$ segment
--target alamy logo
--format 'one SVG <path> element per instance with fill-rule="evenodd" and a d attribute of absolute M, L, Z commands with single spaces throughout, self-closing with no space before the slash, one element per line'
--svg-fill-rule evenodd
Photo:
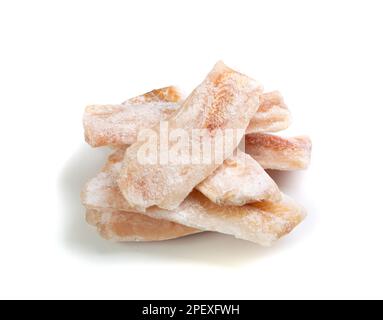
<path fill-rule="evenodd" d="M 181 129 L 183 128 L 169 129 L 168 121 L 162 121 L 159 126 L 159 130 L 149 129 L 143 129 L 138 132 L 137 140 L 142 143 L 137 151 L 137 159 L 140 164 L 145 165 L 182 165 L 221 164 L 227 158 L 233 154 L 237 148 L 243 149 L 244 145 L 242 138 L 245 133 L 243 129 L 216 129 L 213 134 L 207 129 Z"/>

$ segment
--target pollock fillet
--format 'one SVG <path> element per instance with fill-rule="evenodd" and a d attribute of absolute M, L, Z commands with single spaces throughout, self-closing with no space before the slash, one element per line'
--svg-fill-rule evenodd
<path fill-rule="evenodd" d="M 182 203 L 179 207 L 171 211 L 153 207 L 146 210 L 145 215 L 152 219 L 166 220 L 192 228 L 204 231 L 214 231 L 232 235 L 238 238 L 255 242 L 267 246 L 271 244 L 284 235 L 288 233 L 305 218 L 305 210 L 284 194 L 280 201 L 263 201 L 242 206 L 229 206 L 223 207 L 216 205 L 197 191 L 193 191 Z M 82 193 L 82 201 L 86 208 L 101 211 L 108 211 L 127 212 L 130 217 L 133 211 L 122 195 L 115 180 L 116 174 L 121 166 L 122 152 L 117 152 L 110 157 L 102 172 L 89 182 Z M 87 219 L 92 224 L 97 224 L 97 217 L 93 215 Z M 141 230 L 142 233 L 147 234 L 145 230 Z M 139 238 L 138 233 L 134 237 Z M 189 230 L 193 233 L 198 231 Z M 173 234 L 170 230 L 168 234 Z"/>
<path fill-rule="evenodd" d="M 144 211 L 151 206 L 156 206 L 169 210 L 177 208 L 192 190 L 197 185 L 214 172 L 225 159 L 231 156 L 259 106 L 259 96 L 262 89 L 259 83 L 227 67 L 219 61 L 206 78 L 182 104 L 178 111 L 168 119 L 168 131 L 183 129 L 193 141 L 199 143 L 200 138 L 194 138 L 192 131 L 196 129 L 203 129 L 208 132 L 210 138 L 215 138 L 218 134 L 226 129 L 236 130 L 236 140 L 227 148 L 222 148 L 211 162 L 205 163 L 172 164 L 168 163 L 143 164 L 137 156 L 146 142 L 138 141 L 127 149 L 118 181 L 119 187 L 130 206 L 140 211 Z M 175 146 L 177 142 L 169 142 L 169 146 L 164 152 L 158 147 L 158 159 L 167 158 L 167 151 Z M 160 137 L 160 125 L 152 129 Z M 238 134 L 240 129 L 243 134 Z"/>
<path fill-rule="evenodd" d="M 121 210 L 131 212 L 138 212 L 129 205 L 121 194 L 117 181 L 122 165 L 122 161 L 124 157 L 125 149 L 116 149 L 109 157 L 106 163 L 100 172 L 86 184 L 81 193 L 81 199 L 83 204 L 86 208 L 101 211 L 106 209 Z"/>
<path fill-rule="evenodd" d="M 94 147 L 109 146 L 120 147 L 136 143 L 139 130 L 152 127 L 156 125 L 161 121 L 166 119 L 177 112 L 181 105 L 181 94 L 177 88 L 171 86 L 155 90 L 134 98 L 130 99 L 119 105 L 91 105 L 85 108 L 83 123 L 86 142 Z M 260 94 L 260 106 L 252 119 L 246 131 L 247 133 L 258 132 L 275 132 L 285 129 L 290 125 L 291 119 L 290 112 L 284 102 L 281 94 L 277 91 Z"/>
<path fill-rule="evenodd" d="M 228 159 L 211 175 L 195 187 L 213 202 L 219 205 L 224 206 L 230 205 L 235 206 L 239 206 L 257 201 L 264 200 L 277 201 L 281 198 L 281 194 L 277 185 L 261 166 L 260 164 L 247 154 L 237 150 L 235 155 Z"/>
<path fill-rule="evenodd" d="M 291 123 L 291 114 L 285 103 L 283 98 L 280 92 L 276 91 L 265 93 L 260 96 L 260 106 L 257 112 L 253 118 L 252 118 L 248 127 L 246 133 L 267 132 L 275 132 L 283 130 L 289 127 Z"/>
<path fill-rule="evenodd" d="M 245 139 L 246 151 L 250 155 L 265 169 L 284 170 L 295 170 L 306 169 L 310 163 L 312 143 L 309 137 L 305 136 L 286 138 L 274 135 L 262 133 L 248 134 Z"/>
<path fill-rule="evenodd" d="M 236 154 L 224 161 L 224 163 L 205 180 L 195 187 L 212 201 L 222 206 L 227 205 L 237 206 L 262 200 L 278 201 L 282 196 L 277 185 L 259 164 L 248 155 L 237 150 Z M 128 205 L 126 201 L 120 197 L 120 192 L 117 181 L 122 165 L 125 149 L 119 148 L 108 159 L 107 163 L 97 175 L 87 183 L 83 191 L 82 196 L 83 202 L 86 207 L 96 209 L 108 207 L 110 204 L 122 210 L 128 211 L 141 212 L 140 211 Z M 99 188 L 107 188 L 114 191 L 111 193 L 106 193 Z"/>
<path fill-rule="evenodd" d="M 264 246 L 270 246 L 277 240 L 290 232 L 305 218 L 306 214 L 303 208 L 290 198 L 283 194 L 281 200 L 277 202 L 263 201 L 241 206 L 229 206 L 223 207 L 216 205 L 197 191 L 193 191 L 181 205 L 177 209 L 172 211 L 160 210 L 149 210 L 144 214 L 150 217 L 164 219 L 185 225 L 205 231 L 213 231 L 231 235 L 237 238 L 254 242 Z"/>
<path fill-rule="evenodd" d="M 161 120 L 165 120 L 177 110 L 180 106 L 179 102 L 182 96 L 176 87 L 171 86 L 154 90 L 126 101 L 120 105 L 93 105 L 87 106 L 84 113 L 83 122 L 85 139 L 87 143 L 94 147 L 98 147 L 107 145 L 116 147 L 117 146 L 129 145 L 136 142 L 139 130 L 146 128 L 150 128 L 158 124 Z"/>
<path fill-rule="evenodd" d="M 161 219 L 155 219 L 138 213 L 110 210 L 100 210 L 88 209 L 86 212 L 86 219 L 89 224 L 95 226 L 100 235 L 107 240 L 120 241 L 157 241 L 173 239 L 201 232 L 202 231 L 169 221 Z"/>

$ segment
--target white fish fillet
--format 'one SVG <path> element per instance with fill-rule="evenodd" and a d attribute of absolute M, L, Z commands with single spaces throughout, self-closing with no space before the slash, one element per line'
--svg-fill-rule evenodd
<path fill-rule="evenodd" d="M 197 191 L 193 191 L 177 209 L 170 211 L 152 207 L 147 210 L 144 214 L 154 219 L 163 219 L 204 231 L 214 231 L 229 234 L 241 239 L 252 241 L 264 245 L 270 245 L 276 240 L 289 232 L 305 218 L 305 211 L 289 198 L 284 195 L 281 201 L 265 201 L 243 206 L 233 206 L 221 207 L 213 203 Z M 103 171 L 88 183 L 82 194 L 83 204 L 89 209 L 94 209 L 104 211 L 125 211 L 131 213 L 131 208 L 122 195 L 115 181 L 116 174 L 121 166 L 121 152 L 116 152 L 109 160 Z M 97 218 L 89 217 L 89 221 L 94 224 Z"/>
<path fill-rule="evenodd" d="M 285 170 L 295 170 L 306 169 L 310 163 L 312 143 L 309 137 L 305 136 L 286 138 L 274 135 L 262 133 L 255 134 L 246 135 L 245 141 L 246 149 L 246 153 L 250 154 L 264 169 Z"/>
<path fill-rule="evenodd" d="M 162 120 L 166 119 L 175 113 L 181 107 L 181 94 L 176 87 L 167 87 L 158 89 L 128 100 L 121 104 L 117 105 L 93 105 L 86 107 L 84 114 L 83 121 L 85 135 L 85 139 L 92 147 L 98 147 L 107 145 L 115 147 L 121 147 L 135 143 L 137 139 L 137 134 L 140 129 L 150 128 L 156 125 Z M 288 127 L 291 121 L 290 112 L 287 108 L 280 93 L 276 91 L 260 94 L 260 102 L 259 109 L 251 120 L 246 132 L 248 133 L 257 132 L 273 132 L 282 130 Z"/>
<path fill-rule="evenodd" d="M 202 231 L 176 223 L 167 220 L 150 218 L 150 217 L 137 213 L 112 210 L 100 210 L 88 209 L 86 213 L 87 222 L 91 225 L 95 226 L 102 237 L 109 240 L 118 241 L 157 241 L 173 239 L 201 232 Z"/>
<path fill-rule="evenodd" d="M 192 138 L 192 130 L 199 129 L 206 129 L 211 137 L 214 138 L 219 131 L 226 129 L 240 129 L 244 132 L 259 106 L 259 95 L 262 88 L 257 82 L 241 74 L 230 69 L 220 62 L 214 68 L 200 86 L 198 86 L 182 105 L 176 114 L 168 119 L 169 131 L 179 129 L 187 130 L 188 136 Z M 225 159 L 229 157 L 237 146 L 241 137 L 237 136 L 237 144 L 233 143 L 231 148 L 223 148 L 213 161 L 207 164 L 203 163 L 197 164 L 156 164 L 150 165 L 140 163 L 137 155 L 145 143 L 137 142 L 128 148 L 126 152 L 123 166 L 118 181 L 119 187 L 130 206 L 140 211 L 144 211 L 148 208 L 155 205 L 165 209 L 176 209 L 196 185 L 213 173 Z M 160 137 L 160 125 L 152 128 Z M 159 153 L 159 160 L 165 154 Z M 169 148 L 172 148 L 171 142 Z"/>
<path fill-rule="evenodd" d="M 177 110 L 180 106 L 179 102 L 181 98 L 181 95 L 177 88 L 171 86 L 154 90 L 126 101 L 120 105 L 89 105 L 85 110 L 83 120 L 85 139 L 91 146 L 96 147 L 108 145 L 115 146 L 129 145 L 135 143 L 140 129 L 153 127 L 163 120 L 167 118 Z"/>
<path fill-rule="evenodd" d="M 281 201 L 275 202 L 263 201 L 243 206 L 232 206 L 222 207 L 213 203 L 197 191 L 193 191 L 180 206 L 180 207 L 172 211 L 151 209 L 143 214 L 156 218 L 165 219 L 205 231 L 214 231 L 226 234 L 232 235 L 237 238 L 254 242 L 264 246 L 270 246 L 278 239 L 292 231 L 304 218 L 306 214 L 304 209 L 286 195 L 282 195 Z"/>
<path fill-rule="evenodd" d="M 85 136 L 87 141 L 94 146 L 106 144 L 113 146 L 119 145 L 121 141 L 128 144 L 136 142 L 137 132 L 142 128 L 155 126 L 160 120 L 165 119 L 179 108 L 180 104 L 172 101 L 180 101 L 181 93 L 174 87 L 164 87 L 128 100 L 121 105 L 100 105 L 87 107 L 85 112 L 84 119 Z M 281 196 L 276 185 L 264 170 L 255 161 L 248 157 L 241 159 L 234 155 L 230 160 L 226 160 L 213 174 L 195 187 L 212 201 L 220 205 L 241 205 L 265 199 L 276 200 Z M 258 112 L 268 112 L 270 105 L 276 106 L 279 100 L 282 110 L 284 105 L 280 95 L 273 93 L 266 93 L 260 98 L 264 106 L 260 105 Z"/>
<path fill-rule="evenodd" d="M 260 106 L 257 112 L 250 122 L 248 127 L 246 133 L 267 132 L 275 132 L 283 130 L 289 127 L 291 123 L 291 114 L 286 105 L 280 92 L 276 91 L 265 93 L 260 96 Z"/>
<path fill-rule="evenodd" d="M 257 201 L 264 200 L 277 201 L 281 198 L 281 194 L 276 184 L 260 165 L 250 156 L 238 150 L 235 155 L 228 159 L 211 175 L 195 188 L 202 193 L 213 202 L 222 206 L 230 205 L 235 206 L 239 206 Z"/>
<path fill-rule="evenodd" d="M 278 201 L 282 196 L 276 184 L 258 163 L 248 155 L 242 152 L 238 151 L 237 155 L 233 156 L 225 161 L 212 175 L 195 187 L 212 201 L 220 205 L 232 205 L 237 206 L 262 200 Z M 116 207 L 123 210 L 139 212 L 139 210 L 129 206 L 125 200 L 121 198 L 117 180 L 122 166 L 122 162 L 125 149 L 117 149 L 109 158 L 107 163 L 99 174 L 88 182 L 83 192 L 83 202 L 86 207 L 95 209 L 108 207 L 112 204 Z M 102 188 L 108 188 L 114 192 L 109 193 L 103 192 Z"/>
<path fill-rule="evenodd" d="M 100 172 L 86 184 L 81 194 L 81 199 L 83 204 L 86 208 L 100 211 L 106 209 L 122 210 L 132 212 L 137 212 L 125 200 L 121 193 L 117 183 L 117 179 L 122 166 L 122 162 L 124 155 L 124 149 L 118 149 L 109 157 L 107 162 Z"/>

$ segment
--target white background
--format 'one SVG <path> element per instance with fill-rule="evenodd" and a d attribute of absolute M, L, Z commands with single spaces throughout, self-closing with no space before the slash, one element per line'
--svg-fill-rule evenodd
<path fill-rule="evenodd" d="M 383 279 L 382 138 L 383 8 L 380 1 L 193 1 L 0 1 L 0 126 L 2 142 L 0 186 L 1 195 L 0 246 L 0 298 L 218 298 L 383 298 Z M 199 83 L 219 58 L 228 65 L 263 82 L 266 90 L 280 90 L 293 113 L 294 124 L 287 134 L 309 134 L 313 141 L 312 165 L 308 171 L 281 175 L 278 179 L 281 189 L 301 202 L 308 210 L 308 218 L 290 235 L 269 249 L 223 235 L 205 234 L 168 242 L 117 244 L 104 241 L 84 221 L 84 211 L 80 204 L 79 193 L 83 184 L 96 173 L 104 161 L 107 151 L 92 149 L 84 143 L 81 120 L 84 107 L 92 103 L 116 103 L 154 88 L 175 84 L 187 92 Z"/>

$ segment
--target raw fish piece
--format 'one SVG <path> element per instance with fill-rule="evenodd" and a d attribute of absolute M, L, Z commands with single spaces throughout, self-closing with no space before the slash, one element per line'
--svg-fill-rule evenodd
<path fill-rule="evenodd" d="M 166 209 L 175 209 L 199 183 L 212 174 L 223 162 L 227 158 L 231 156 L 239 143 L 240 139 L 259 106 L 259 96 L 262 89 L 259 83 L 227 67 L 219 61 L 204 81 L 199 85 L 185 101 L 175 115 L 168 119 L 168 132 L 179 129 L 184 130 L 194 143 L 201 138 L 193 138 L 192 130 L 205 129 L 212 139 L 227 129 L 236 130 L 236 143 L 234 142 L 228 147 L 221 149 L 208 164 L 201 161 L 197 163 L 175 164 L 168 162 L 162 164 L 159 160 L 155 161 L 155 164 L 142 163 L 138 156 L 146 142 L 138 141 L 127 149 L 118 181 L 120 189 L 129 205 L 136 210 L 143 211 L 152 206 L 156 206 Z M 168 151 L 177 143 L 169 141 L 169 147 L 164 150 L 158 147 L 157 159 L 168 159 Z M 160 125 L 152 129 L 158 138 L 161 134 Z M 239 130 L 242 130 L 242 134 L 238 134 Z M 170 160 L 174 161 L 174 157 Z"/>
<path fill-rule="evenodd" d="M 86 218 L 89 224 L 95 226 L 102 237 L 109 240 L 118 241 L 156 241 L 173 239 L 201 232 L 202 231 L 162 219 L 156 219 L 137 213 L 132 213 L 121 211 L 106 210 L 98 211 L 90 208 L 86 213 Z"/>
<path fill-rule="evenodd" d="M 85 110 L 83 122 L 85 134 L 85 139 L 92 147 L 98 147 L 107 145 L 115 147 L 120 147 L 132 144 L 136 141 L 139 130 L 152 127 L 156 125 L 162 120 L 166 119 L 175 113 L 181 107 L 181 94 L 176 87 L 166 87 L 161 89 L 157 89 L 143 95 L 130 99 L 119 105 L 94 105 L 88 106 Z M 286 106 L 280 93 L 276 91 L 260 94 L 260 103 L 259 108 L 250 122 L 247 133 L 256 132 L 273 132 L 285 129 L 290 125 L 290 113 Z"/>
<path fill-rule="evenodd" d="M 177 209 L 170 211 L 152 207 L 146 210 L 145 215 L 155 219 L 164 219 L 193 228 L 206 231 L 214 231 L 229 234 L 241 239 L 252 241 L 264 245 L 270 245 L 279 238 L 288 233 L 304 219 L 306 213 L 300 206 L 283 194 L 281 201 L 263 201 L 243 206 L 229 206 L 223 207 L 216 205 L 197 191 L 193 191 Z M 121 164 L 122 150 L 111 156 L 101 175 L 88 183 L 82 194 L 83 204 L 89 209 L 95 209 L 103 211 L 126 211 L 130 213 L 131 209 L 126 202 L 114 180 Z M 98 218 L 93 215 L 87 220 L 94 224 L 98 222 Z"/>
<path fill-rule="evenodd" d="M 265 93 L 260 96 L 260 106 L 257 112 L 250 122 L 246 132 L 248 133 L 261 132 L 275 132 L 283 130 L 289 127 L 291 123 L 291 115 L 289 110 L 284 102 L 282 95 L 277 91 Z"/>
<path fill-rule="evenodd" d="M 140 96 L 130 99 L 119 105 L 89 105 L 85 110 L 83 120 L 85 139 L 87 143 L 94 147 L 98 147 L 107 145 L 114 146 L 128 145 L 136 142 L 137 136 L 140 129 L 154 127 L 158 122 L 167 118 L 181 106 L 177 103 L 181 100 L 181 95 L 177 88 L 171 86 L 164 88 L 153 90 Z"/>
<path fill-rule="evenodd" d="M 235 206 L 239 206 L 257 201 L 264 200 L 277 201 L 281 198 L 281 194 L 276 184 L 260 165 L 250 156 L 238 150 L 237 154 L 227 160 L 211 175 L 197 186 L 196 188 L 213 202 L 222 206 L 230 205 Z"/>
<path fill-rule="evenodd" d="M 285 170 L 295 170 L 306 169 L 310 163 L 312 143 L 309 137 L 305 136 L 286 138 L 274 135 L 262 133 L 258 133 L 254 134 L 248 134 L 245 138 L 246 152 L 254 158 L 264 169 Z"/>

